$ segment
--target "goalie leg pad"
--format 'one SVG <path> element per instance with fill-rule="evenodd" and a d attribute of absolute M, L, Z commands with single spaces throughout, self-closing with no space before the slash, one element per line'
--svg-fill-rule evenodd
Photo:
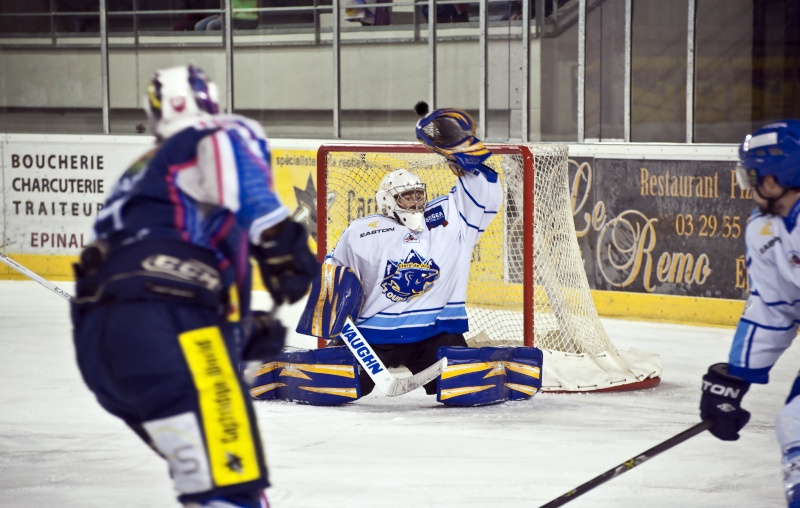
<path fill-rule="evenodd" d="M 448 357 L 448 366 L 437 381 L 437 400 L 445 405 L 464 406 L 475 406 L 499 403 L 509 400 L 518 400 L 530 398 L 541 388 L 542 352 L 536 348 L 521 347 L 517 348 L 486 347 L 477 348 L 442 347 L 436 352 L 439 358 Z"/>
<path fill-rule="evenodd" d="M 327 263 L 322 265 L 321 275 L 313 282 L 306 306 L 300 318 L 296 331 L 299 333 L 328 339 L 339 335 L 348 316 L 355 320 L 360 313 L 364 297 L 362 288 L 359 278 L 351 268 Z"/>
<path fill-rule="evenodd" d="M 506 385 L 510 390 L 509 400 L 521 400 L 530 398 L 534 395 L 541 389 L 542 380 L 543 353 L 540 349 L 533 347 L 515 347 L 510 349 L 510 357 L 505 363 L 505 367 L 507 378 Z"/>
<path fill-rule="evenodd" d="M 362 396 L 359 380 L 357 361 L 345 346 L 319 349 L 287 349 L 274 361 L 262 364 L 246 373 L 251 382 L 250 395 L 259 400 L 284 400 L 314 405 L 339 405 L 356 400 Z"/>

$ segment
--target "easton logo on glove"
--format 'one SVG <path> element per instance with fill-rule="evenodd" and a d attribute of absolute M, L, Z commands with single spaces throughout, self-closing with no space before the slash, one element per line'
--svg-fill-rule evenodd
<path fill-rule="evenodd" d="M 700 415 L 702 420 L 709 420 L 713 423 L 709 430 L 715 437 L 724 440 L 739 440 L 739 431 L 746 425 L 750 418 L 750 413 L 741 407 L 741 401 L 749 388 L 749 383 L 740 378 L 729 375 L 726 363 L 718 363 L 710 367 L 702 379 L 702 397 L 700 403 Z"/>
<path fill-rule="evenodd" d="M 740 397 L 741 389 L 723 385 L 713 383 L 704 379 L 703 384 L 703 391 L 710 392 L 715 395 L 737 399 Z"/>

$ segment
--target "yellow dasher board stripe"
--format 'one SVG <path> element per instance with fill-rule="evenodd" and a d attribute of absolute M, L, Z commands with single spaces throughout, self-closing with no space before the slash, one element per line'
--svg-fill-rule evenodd
<path fill-rule="evenodd" d="M 452 389 L 442 390 L 440 392 L 440 400 L 444 400 L 459 396 L 468 394 L 475 393 L 489 389 L 496 388 L 496 385 L 492 384 L 492 385 L 475 386 L 467 387 L 461 387 Z"/>
<path fill-rule="evenodd" d="M 279 375 L 286 375 L 292 377 L 298 377 L 306 379 L 311 379 L 302 372 L 318 373 L 350 378 L 355 378 L 354 369 L 352 365 L 322 364 L 301 364 L 286 362 L 270 362 L 259 366 L 255 370 L 247 372 L 248 376 L 255 377 L 272 371 L 281 368 L 282 370 Z"/>
<path fill-rule="evenodd" d="M 268 383 L 270 384 L 261 385 L 250 389 L 249 392 L 251 396 L 255 397 L 262 394 L 280 387 L 287 386 L 283 383 Z"/>
<path fill-rule="evenodd" d="M 299 386 L 299 388 L 305 390 L 317 393 L 320 393 L 334 395 L 356 399 L 358 398 L 357 389 L 353 388 L 331 388 L 319 387 L 303 386 Z"/>
<path fill-rule="evenodd" d="M 512 390 L 517 391 L 524 393 L 529 396 L 533 396 L 538 390 L 536 387 L 532 386 L 513 383 L 505 383 L 505 386 Z"/>
<path fill-rule="evenodd" d="M 198 393 L 201 418 L 206 437 L 211 472 L 216 486 L 227 486 L 259 479 L 260 473 L 256 451 L 244 397 L 226 349 L 222 335 L 217 327 L 207 327 L 186 332 L 179 335 L 179 341 L 193 378 Z"/>

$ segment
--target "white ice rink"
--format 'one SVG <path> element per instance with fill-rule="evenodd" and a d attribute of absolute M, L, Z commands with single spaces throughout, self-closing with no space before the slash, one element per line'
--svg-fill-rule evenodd
<path fill-rule="evenodd" d="M 267 493 L 274 508 L 311 508 L 536 507 L 697 423 L 701 377 L 710 363 L 725 361 L 732 330 L 616 320 L 602 321 L 618 349 L 634 346 L 661 354 L 664 371 L 661 385 L 651 390 L 618 394 L 538 395 L 529 401 L 478 408 L 447 408 L 419 391 L 390 399 L 374 393 L 347 406 L 323 408 L 280 402 L 256 402 L 273 484 Z M 119 421 L 102 411 L 81 381 L 74 359 L 67 302 L 33 282 L 0 281 L 0 507 L 19 508 L 140 508 L 177 507 L 165 464 Z M 779 452 L 774 435 L 774 421 L 800 365 L 800 347 L 786 353 L 773 370 L 771 385 L 753 387 L 742 404 L 754 414 L 739 442 L 721 442 L 705 432 L 568 503 L 567 508 L 783 507 Z"/>

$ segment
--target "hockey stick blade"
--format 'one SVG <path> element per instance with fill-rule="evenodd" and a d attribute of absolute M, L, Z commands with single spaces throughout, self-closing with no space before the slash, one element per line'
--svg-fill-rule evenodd
<path fill-rule="evenodd" d="M 444 370 L 447 366 L 447 358 L 443 358 L 419 373 L 409 377 L 401 378 L 396 377 L 385 393 L 388 396 L 394 396 L 403 394 L 414 390 L 437 378 Z"/>
<path fill-rule="evenodd" d="M 539 507 L 540 508 L 555 508 L 560 507 L 579 496 L 643 463 L 665 451 L 703 432 L 712 426 L 712 420 L 705 420 L 666 440 L 652 448 L 626 461 L 553 500 Z"/>
<path fill-rule="evenodd" d="M 342 330 L 341 337 L 347 346 L 381 392 L 388 396 L 395 396 L 407 393 L 431 381 L 441 374 L 447 365 L 447 359 L 443 358 L 426 369 L 412 376 L 404 378 L 398 378 L 390 373 L 350 318 L 348 317 Z"/>
<path fill-rule="evenodd" d="M 38 283 L 44 287 L 57 294 L 68 301 L 72 301 L 72 296 L 62 289 L 46 280 L 9 257 L 2 252 L 0 252 L 0 261 L 23 275 Z"/>

